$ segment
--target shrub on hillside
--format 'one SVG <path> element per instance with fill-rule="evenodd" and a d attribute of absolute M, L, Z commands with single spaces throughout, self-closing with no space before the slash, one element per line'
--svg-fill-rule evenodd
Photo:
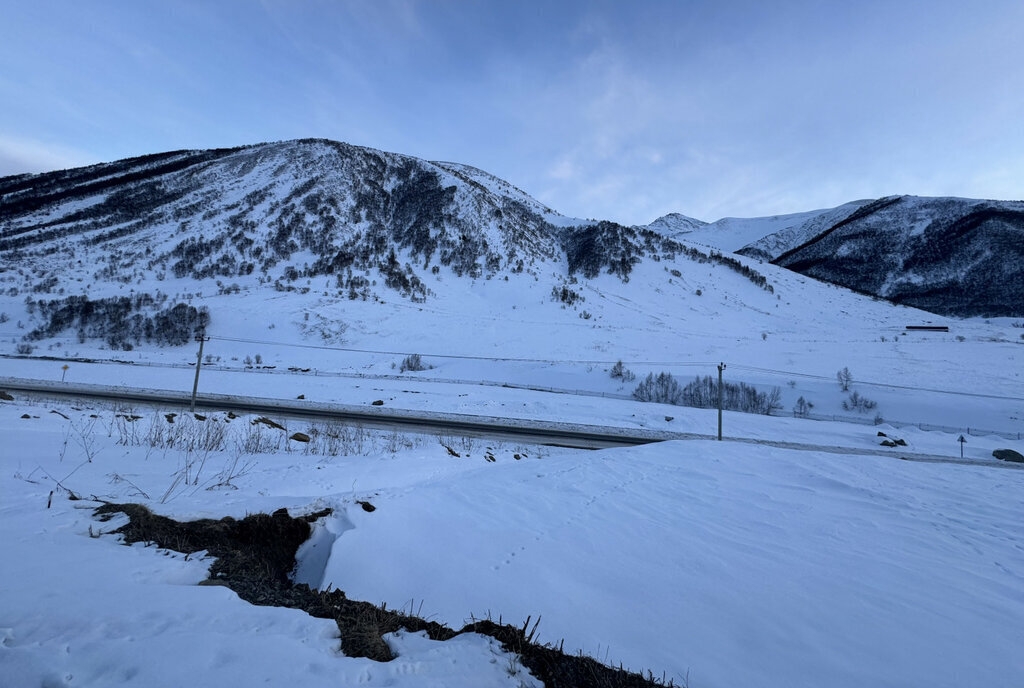
<path fill-rule="evenodd" d="M 836 373 L 836 377 L 842 391 L 845 392 L 849 391 L 849 387 L 853 380 L 853 376 L 847 367 L 845 367 Z"/>
<path fill-rule="evenodd" d="M 671 374 L 664 372 L 657 375 L 651 374 L 638 385 L 632 396 L 639 400 L 702 408 L 716 408 L 718 404 L 718 383 L 712 376 L 698 377 L 682 388 Z M 725 382 L 722 388 L 722 408 L 728 410 L 769 415 L 773 412 L 782 408 L 781 401 L 781 391 L 777 386 L 766 392 L 759 392 L 756 387 L 742 383 L 736 384 Z"/>
<path fill-rule="evenodd" d="M 427 370 L 430 366 L 426 365 L 419 354 L 411 354 L 402 361 L 400 365 L 400 372 L 412 371 L 413 372 Z"/>
<path fill-rule="evenodd" d="M 139 294 L 132 297 L 114 297 L 92 300 L 85 296 L 74 296 L 58 300 L 41 300 L 35 303 L 44 323 L 25 336 L 29 340 L 40 340 L 55 336 L 68 329 L 76 329 L 80 341 L 90 338 L 104 339 L 111 348 L 128 350 L 143 341 L 161 346 L 181 346 L 192 340 L 193 336 L 207 327 L 211 319 L 205 307 L 199 309 L 184 303 L 178 303 L 171 307 L 146 315 L 144 311 L 157 308 L 157 300 L 148 294 Z"/>
<path fill-rule="evenodd" d="M 722 409 L 769 415 L 774 411 L 782 408 L 781 401 L 781 391 L 777 386 L 766 392 L 759 392 L 756 387 L 742 382 L 736 383 L 724 382 L 722 389 Z M 716 408 L 718 404 L 718 381 L 711 376 L 697 377 L 683 389 L 683 405 L 701 408 Z"/>
<path fill-rule="evenodd" d="M 847 400 L 843 401 L 842 406 L 844 410 L 864 413 L 877 407 L 877 403 L 862 396 L 855 390 Z"/>
<path fill-rule="evenodd" d="M 633 397 L 639 401 L 682 405 L 682 389 L 673 376 L 665 371 L 655 376 L 652 372 L 639 384 L 633 393 Z"/>
<path fill-rule="evenodd" d="M 614 379 L 618 379 L 624 382 L 632 382 L 635 378 L 635 374 L 624 366 L 623 362 L 620 360 L 614 365 L 610 371 L 610 377 Z"/>

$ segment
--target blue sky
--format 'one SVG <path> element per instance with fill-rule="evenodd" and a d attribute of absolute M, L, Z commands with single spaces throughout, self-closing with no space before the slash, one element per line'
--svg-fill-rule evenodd
<path fill-rule="evenodd" d="M 795 212 L 896 193 L 1024 199 L 1024 6 L 1023 2 L 868 1 L 679 2 L 367 0 L 363 2 L 283 0 L 241 1 L 31 2 L 0 0 L 0 175 L 60 168 L 172 149 L 218 147 L 304 137 L 324 137 L 422 157 L 471 164 L 503 177 L 564 214 L 637 224 L 674 211 L 705 219 Z"/>

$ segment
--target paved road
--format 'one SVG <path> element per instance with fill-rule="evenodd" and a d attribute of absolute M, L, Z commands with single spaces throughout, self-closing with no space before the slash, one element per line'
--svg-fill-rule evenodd
<path fill-rule="evenodd" d="M 210 410 L 226 410 L 309 419 L 327 419 L 356 423 L 374 429 L 456 435 L 585 449 L 597 449 L 630 446 L 673 440 L 715 440 L 714 435 L 599 426 L 521 419 L 325 403 L 302 400 L 290 400 L 210 394 L 197 396 L 196 407 Z M 0 377 L 0 390 L 48 396 L 110 400 L 166 407 L 187 407 L 191 401 L 188 393 L 171 390 L 157 390 Z M 917 453 L 895 453 L 891 450 L 822 445 L 750 438 L 726 437 L 725 441 L 771 446 L 788 449 L 850 455 L 880 456 L 918 462 L 963 464 L 1022 470 L 1024 465 Z"/>

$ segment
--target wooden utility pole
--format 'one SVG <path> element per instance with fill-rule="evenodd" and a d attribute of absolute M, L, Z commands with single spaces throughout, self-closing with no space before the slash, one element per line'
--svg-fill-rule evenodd
<path fill-rule="evenodd" d="M 199 377 L 202 360 L 204 342 L 210 339 L 203 333 L 196 334 L 196 339 L 199 343 L 199 348 L 197 356 L 196 369 L 191 399 L 191 412 L 195 413 L 195 406 Z"/>
<path fill-rule="evenodd" d="M 722 441 L 722 418 L 723 396 L 723 372 L 727 365 L 723 363 L 718 364 L 718 441 Z"/>

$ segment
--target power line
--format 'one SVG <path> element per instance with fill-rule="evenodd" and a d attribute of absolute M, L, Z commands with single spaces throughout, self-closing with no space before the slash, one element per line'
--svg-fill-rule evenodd
<path fill-rule="evenodd" d="M 415 353 L 433 359 L 526 363 L 577 365 L 613 365 L 621 360 L 581 360 L 514 357 L 492 357 L 488 356 L 383 350 L 295 343 L 219 336 L 209 336 L 210 340 L 258 345 L 329 351 L 335 352 L 398 356 L 405 356 Z M 939 389 L 864 380 L 854 380 L 857 385 L 881 388 L 946 394 L 974 398 L 1016 401 L 1024 401 L 1023 397 L 979 393 Z M 822 381 L 834 381 L 831 376 L 735 364 L 730 364 L 732 369 L 765 374 Z M 621 362 L 632 366 L 713 369 L 718 363 L 711 361 L 656 361 L 625 360 Z M 79 337 L 53 337 L 47 339 L 80 342 Z M 21 335 L 0 333 L 0 337 Z M 90 339 L 103 339 L 99 337 L 86 337 Z"/>
<path fill-rule="evenodd" d="M 277 346 L 332 351 L 350 353 L 358 353 L 405 356 L 415 352 L 425 357 L 443 359 L 474 360 L 504 362 L 517 362 L 563 364 L 581 364 L 585 365 L 610 364 L 614 365 L 621 359 L 609 360 L 579 360 L 481 356 L 475 355 L 443 354 L 423 352 L 394 351 L 292 343 L 226 337 L 210 336 L 212 340 L 254 344 L 269 346 Z M 716 364 L 708 362 L 676 361 L 622 361 L 631 365 L 644 365 L 685 366 L 702 367 Z"/>
<path fill-rule="evenodd" d="M 1024 401 L 1024 397 L 1016 397 L 929 388 L 895 384 L 888 382 L 876 382 L 853 379 L 853 384 L 883 388 L 929 392 L 962 396 L 1003 400 Z M 735 364 L 733 368 L 749 371 L 827 381 L 834 381 L 834 377 L 764 368 L 760 368 Z"/>

